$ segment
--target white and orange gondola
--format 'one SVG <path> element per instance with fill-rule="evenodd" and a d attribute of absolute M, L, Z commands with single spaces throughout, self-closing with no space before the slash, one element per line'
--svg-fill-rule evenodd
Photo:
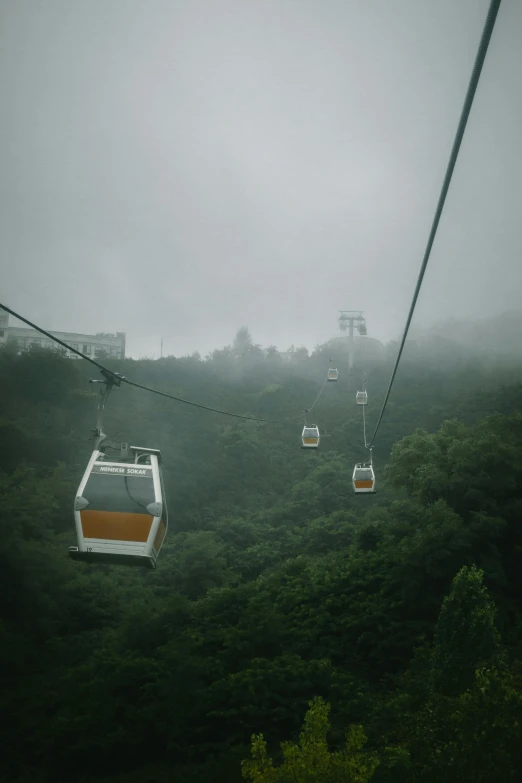
<path fill-rule="evenodd" d="M 375 493 L 375 476 L 372 464 L 359 463 L 355 465 L 352 478 L 353 488 L 355 493 Z"/>
<path fill-rule="evenodd" d="M 307 449 L 316 449 L 319 447 L 320 439 L 320 435 L 319 428 L 315 425 L 305 425 L 302 432 L 302 448 Z"/>
<path fill-rule="evenodd" d="M 168 526 L 168 515 L 161 471 L 161 455 L 159 450 L 130 446 L 130 460 L 111 461 L 102 451 L 95 449 L 79 486 L 74 505 L 74 513 L 78 546 L 68 548 L 71 559 L 97 563 L 106 563 L 136 565 L 154 569 Z"/>

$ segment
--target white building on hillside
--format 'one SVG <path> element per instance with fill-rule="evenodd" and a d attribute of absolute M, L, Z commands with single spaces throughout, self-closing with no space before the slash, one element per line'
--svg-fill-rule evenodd
<path fill-rule="evenodd" d="M 9 314 L 1 308 L 0 311 L 0 346 L 7 342 L 7 329 L 9 321 Z"/>
<path fill-rule="evenodd" d="M 48 330 L 50 334 L 56 337 L 87 356 L 91 358 L 109 356 L 115 358 L 125 358 L 125 352 L 126 336 L 124 332 L 117 332 L 116 334 L 100 333 L 89 335 L 79 333 L 61 332 Z M 61 349 L 60 345 L 32 328 L 9 326 L 9 314 L 0 308 L 0 346 L 4 344 L 15 344 L 21 351 L 34 345 L 46 348 L 54 348 Z M 72 359 L 81 358 L 70 351 L 64 350 L 67 357 Z"/>

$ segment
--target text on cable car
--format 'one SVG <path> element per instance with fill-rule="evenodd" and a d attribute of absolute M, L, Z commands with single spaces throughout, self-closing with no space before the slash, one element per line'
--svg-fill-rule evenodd
<path fill-rule="evenodd" d="M 92 473 L 111 474 L 135 476 L 144 476 L 146 477 L 151 476 L 151 468 L 142 468 L 118 466 L 111 466 L 95 465 L 92 470 Z"/>

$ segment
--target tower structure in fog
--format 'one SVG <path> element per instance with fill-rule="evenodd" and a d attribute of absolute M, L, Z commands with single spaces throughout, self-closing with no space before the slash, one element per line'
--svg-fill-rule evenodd
<path fill-rule="evenodd" d="M 348 343 L 349 347 L 349 369 L 353 368 L 354 354 L 354 332 L 356 328 L 360 336 L 366 336 L 367 334 L 366 322 L 362 311 L 340 310 L 340 315 L 338 319 L 339 323 L 339 327 L 342 332 L 348 331 L 348 335 L 349 339 Z"/>

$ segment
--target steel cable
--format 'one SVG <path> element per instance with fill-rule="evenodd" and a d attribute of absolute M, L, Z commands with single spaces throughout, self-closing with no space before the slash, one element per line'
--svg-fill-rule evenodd
<path fill-rule="evenodd" d="M 501 0 L 491 0 L 466 95 L 442 187 L 424 255 L 416 286 L 396 360 L 384 401 L 373 435 L 367 447 L 370 448 L 373 444 L 381 423 L 389 398 L 413 315 L 442 213 L 461 145 L 482 69 L 493 31 Z"/>
<path fill-rule="evenodd" d="M 310 408 L 303 411 L 299 415 L 277 419 L 269 419 L 240 414 L 219 409 L 176 396 L 133 381 L 118 373 L 114 372 L 95 360 L 79 351 L 27 319 L 4 304 L 0 303 L 0 308 L 4 310 L 34 329 L 73 353 L 88 361 L 100 370 L 108 382 L 118 385 L 122 383 L 183 404 L 227 416 L 249 421 L 254 421 L 266 423 L 275 423 L 287 421 L 292 421 L 305 418 L 307 412 L 313 409 L 320 397 L 326 383 L 327 375 L 314 402 Z M 330 359 L 329 368 L 331 363 Z"/>

